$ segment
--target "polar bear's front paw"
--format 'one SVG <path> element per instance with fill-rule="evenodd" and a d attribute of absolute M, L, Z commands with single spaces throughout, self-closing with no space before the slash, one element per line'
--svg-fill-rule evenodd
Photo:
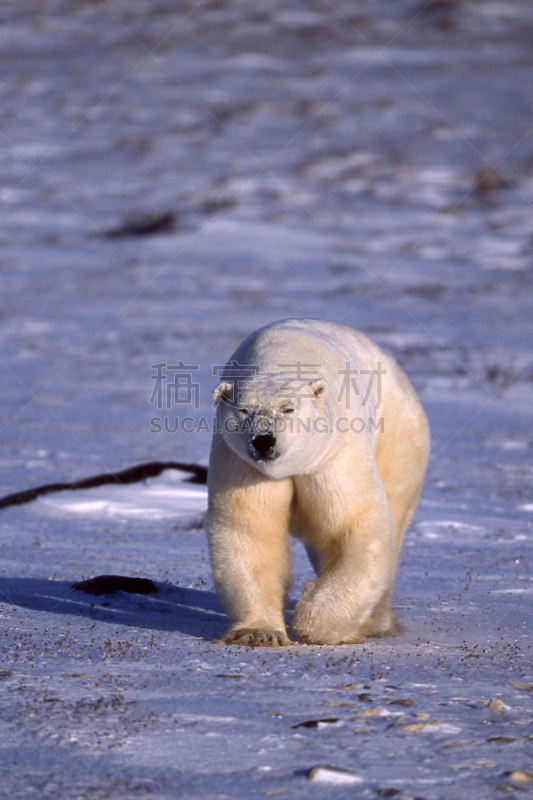
<path fill-rule="evenodd" d="M 336 645 L 342 643 L 361 644 L 366 637 L 359 627 L 348 619 L 339 618 L 338 614 L 328 614 L 324 605 L 308 600 L 309 594 L 304 593 L 304 595 L 297 604 L 291 627 L 300 641 L 306 644 Z"/>
<path fill-rule="evenodd" d="M 253 647 L 276 647 L 294 644 L 288 637 L 284 631 L 274 630 L 269 630 L 265 628 L 260 628 L 244 627 L 242 628 L 230 629 L 219 642 L 226 644 L 235 644 Z"/>

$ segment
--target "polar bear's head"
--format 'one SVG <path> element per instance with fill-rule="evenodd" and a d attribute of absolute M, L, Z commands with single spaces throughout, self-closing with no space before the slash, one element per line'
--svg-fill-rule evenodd
<path fill-rule="evenodd" d="M 285 388 L 279 375 L 263 375 L 237 380 L 224 380 L 215 387 L 213 396 L 217 409 L 218 424 L 224 438 L 235 453 L 268 477 L 279 479 L 312 471 L 318 461 L 326 443 L 323 434 L 327 433 L 328 423 L 325 413 L 326 381 L 319 378 L 298 386 L 296 392 Z"/>

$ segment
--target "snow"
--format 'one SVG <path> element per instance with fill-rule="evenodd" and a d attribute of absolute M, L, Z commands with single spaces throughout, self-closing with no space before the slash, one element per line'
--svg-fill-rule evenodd
<path fill-rule="evenodd" d="M 326 767 L 318 767 L 310 774 L 309 779 L 316 782 L 336 784 L 357 784 L 363 782 L 363 778 L 355 774 Z"/>
<path fill-rule="evenodd" d="M 195 514 L 199 516 L 205 513 L 207 502 L 207 491 L 205 487 L 179 483 L 178 478 L 186 478 L 186 473 L 171 469 L 167 469 L 160 478 L 143 481 L 143 486 L 125 487 L 107 486 L 51 495 L 40 498 L 37 502 L 39 513 L 61 518 L 66 514 L 76 515 L 81 514 L 95 518 L 124 518 L 145 517 L 150 520 L 175 519 L 186 518 Z"/>
<path fill-rule="evenodd" d="M 28 4 L 4 3 L 1 10 L 0 367 L 2 386 L 0 495 L 111 472 L 154 460 L 207 464 L 214 373 L 249 332 L 275 319 L 297 316 L 335 319 L 365 331 L 394 355 L 411 376 L 429 416 L 433 445 L 426 485 L 402 552 L 395 599 L 405 629 L 393 638 L 340 647 L 228 648 L 216 644 L 226 618 L 213 590 L 204 528 L 206 491 L 175 469 L 136 484 L 51 493 L 0 511 L 0 708 L 1 791 L 12 800 L 157 798 L 374 797 L 475 800 L 520 796 L 529 789 L 532 764 L 533 606 L 533 393 L 532 314 L 533 144 L 530 121 L 532 7 L 527 2 L 474 0 L 429 6 L 405 0 L 263 3 L 44 0 Z M 191 364 L 197 402 L 160 410 L 152 402 L 154 363 Z M 101 574 L 153 579 L 157 593 L 90 595 L 71 586 Z M 170 213 L 174 228 L 147 236 L 116 236 L 111 233 L 136 220 Z M 289 614 L 310 572 L 304 552 L 296 545 Z"/>

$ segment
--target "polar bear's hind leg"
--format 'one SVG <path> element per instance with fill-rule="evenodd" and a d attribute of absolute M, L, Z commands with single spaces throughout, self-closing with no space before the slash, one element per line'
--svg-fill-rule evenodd
<path fill-rule="evenodd" d="M 409 424 L 397 424 L 395 437 L 383 437 L 377 455 L 377 464 L 389 506 L 392 526 L 392 540 L 394 551 L 394 572 L 390 589 L 383 597 L 374 610 L 370 618 L 360 630 L 365 636 L 381 636 L 396 633 L 402 629 L 392 605 L 392 593 L 402 540 L 405 532 L 413 516 L 425 475 L 429 455 L 430 441 L 429 427 L 424 413 L 413 392 Z"/>

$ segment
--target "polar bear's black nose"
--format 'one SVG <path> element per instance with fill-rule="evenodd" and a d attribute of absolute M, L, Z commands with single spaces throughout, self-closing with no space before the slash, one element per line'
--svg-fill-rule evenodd
<path fill-rule="evenodd" d="M 260 434 L 256 434 L 252 439 L 252 444 L 256 452 L 260 455 L 269 455 L 272 451 L 276 443 L 276 437 L 271 433 L 262 433 Z"/>

